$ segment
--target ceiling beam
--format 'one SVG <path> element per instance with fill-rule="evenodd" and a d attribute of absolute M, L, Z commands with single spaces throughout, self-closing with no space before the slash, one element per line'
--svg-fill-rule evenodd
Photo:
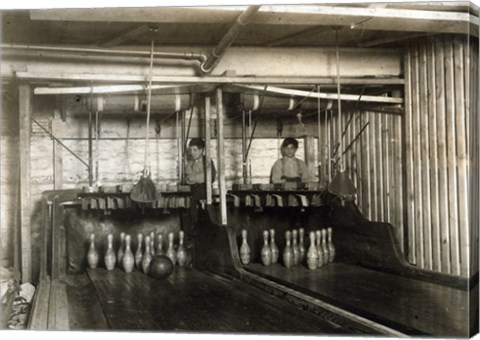
<path fill-rule="evenodd" d="M 306 25 L 313 24 L 318 25 L 323 23 L 318 19 L 327 16 L 337 19 L 343 19 L 337 23 L 351 24 L 353 18 L 367 18 L 400 19 L 410 21 L 430 21 L 472 23 L 479 26 L 479 17 L 465 12 L 417 10 L 407 9 L 332 6 L 314 5 L 263 5 L 252 22 L 257 24 L 288 25 Z M 30 14 L 31 20 L 74 21 L 144 22 L 163 23 L 228 23 L 233 21 L 241 12 L 245 10 L 246 6 L 227 6 L 223 7 L 166 7 L 144 8 L 103 8 L 31 10 Z"/>
<path fill-rule="evenodd" d="M 172 76 L 164 75 L 166 76 L 152 76 L 152 82 L 156 84 L 228 84 L 232 83 L 241 84 L 286 84 L 309 85 L 335 85 L 336 81 L 335 77 L 299 77 L 291 76 L 287 77 L 273 76 L 260 76 L 258 77 L 250 76 Z M 139 83 L 146 84 L 145 76 L 137 75 L 104 74 L 82 73 L 65 73 L 53 72 L 49 73 L 31 72 L 16 72 L 16 77 L 20 79 L 35 81 L 77 81 L 107 83 Z M 365 77 L 346 77 L 342 79 L 342 85 L 404 85 L 404 80 L 400 78 L 390 77 L 367 78 Z"/>
<path fill-rule="evenodd" d="M 359 47 L 372 47 L 381 45 L 403 41 L 410 39 L 414 39 L 432 35 L 432 33 L 429 33 L 425 32 L 423 33 L 419 33 L 407 34 L 400 36 L 390 37 L 386 37 L 375 39 L 365 41 L 358 44 L 356 45 Z"/>
<path fill-rule="evenodd" d="M 265 46 L 271 47 L 280 46 L 294 38 L 311 34 L 321 33 L 333 30 L 333 27 L 327 26 L 316 26 L 314 27 L 295 32 L 291 34 L 286 35 L 263 43 L 262 45 Z"/>
<path fill-rule="evenodd" d="M 403 98 L 396 97 L 376 96 L 367 95 L 359 96 L 355 94 L 340 94 L 339 96 L 335 93 L 330 93 L 312 92 L 301 90 L 288 89 L 270 86 L 241 85 L 237 84 L 231 84 L 233 85 L 228 85 L 226 91 L 229 90 L 235 92 L 239 90 L 244 92 L 246 91 L 262 93 L 267 93 L 291 96 L 296 96 L 312 98 L 329 99 L 336 100 L 338 99 L 347 101 L 364 102 L 388 103 L 395 104 L 403 104 Z"/>

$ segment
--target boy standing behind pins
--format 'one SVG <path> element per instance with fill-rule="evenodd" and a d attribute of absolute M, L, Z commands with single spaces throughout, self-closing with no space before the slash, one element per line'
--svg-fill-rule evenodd
<path fill-rule="evenodd" d="M 189 158 L 187 161 L 185 171 L 185 183 L 191 186 L 191 194 L 190 209 L 183 214 L 182 224 L 186 235 L 186 246 L 190 247 L 191 239 L 196 236 L 197 232 L 198 205 L 200 200 L 206 200 L 206 157 L 204 156 L 205 142 L 199 138 L 192 138 L 189 143 Z M 216 170 L 212 160 L 211 167 L 212 183 L 214 182 L 216 175 Z"/>

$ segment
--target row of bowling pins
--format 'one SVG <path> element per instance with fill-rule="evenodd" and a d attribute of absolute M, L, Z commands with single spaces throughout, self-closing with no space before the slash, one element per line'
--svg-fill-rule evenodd
<path fill-rule="evenodd" d="M 137 234 L 137 241 L 138 246 L 135 253 L 132 252 L 131 245 L 131 236 L 122 232 L 120 235 L 120 246 L 116 254 L 113 248 L 113 235 L 108 233 L 107 240 L 108 246 L 104 258 L 105 267 L 109 270 L 113 270 L 116 265 L 124 269 L 127 273 L 132 272 L 134 267 L 148 275 L 150 264 L 154 256 L 163 255 L 167 256 L 172 262 L 180 267 L 185 266 L 187 257 L 186 250 L 184 246 L 184 231 L 179 231 L 179 239 L 178 248 L 175 250 L 174 239 L 174 232 L 168 233 L 168 247 L 165 253 L 163 249 L 163 234 L 157 234 L 157 246 L 155 249 L 155 233 L 152 231 L 149 235 L 145 236 L 141 233 Z M 90 247 L 87 256 L 87 260 L 89 268 L 97 268 L 99 261 L 99 254 L 95 247 L 95 233 L 90 233 Z"/>
<path fill-rule="evenodd" d="M 302 263 L 306 256 L 307 267 L 312 270 L 322 266 L 333 261 L 335 257 L 335 248 L 332 241 L 332 228 L 323 229 L 310 232 L 309 236 L 310 240 L 310 248 L 306 251 L 304 240 L 304 228 L 297 229 L 286 231 L 285 236 L 286 244 L 282 254 L 283 264 L 288 268 Z M 270 228 L 270 231 L 265 230 L 263 233 L 264 243 L 261 252 L 261 257 L 262 263 L 266 266 L 277 263 L 280 253 L 275 241 L 275 230 Z M 247 232 L 244 228 L 242 231 L 242 243 L 240 249 L 240 256 L 241 262 L 245 265 L 251 262 L 251 251 L 247 241 Z"/>

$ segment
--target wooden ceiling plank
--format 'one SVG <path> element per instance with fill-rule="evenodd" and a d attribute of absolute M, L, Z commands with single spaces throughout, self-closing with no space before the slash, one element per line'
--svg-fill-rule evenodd
<path fill-rule="evenodd" d="M 372 47 L 391 43 L 408 40 L 409 39 L 413 39 L 431 35 L 433 34 L 425 32 L 424 33 L 420 33 L 406 34 L 401 36 L 389 37 L 384 37 L 362 42 L 357 45 L 357 46 L 362 47 Z"/>
<path fill-rule="evenodd" d="M 158 84 L 227 84 L 231 83 L 242 84 L 289 84 L 308 85 L 312 84 L 327 85 L 333 85 L 336 81 L 334 77 L 295 77 L 263 76 L 259 77 L 247 76 L 243 77 L 239 76 L 209 76 L 205 77 L 193 76 L 153 76 L 152 82 Z M 27 80 L 70 81 L 98 82 L 101 83 L 145 83 L 145 77 L 140 75 L 99 74 L 87 73 L 61 73 L 55 72 L 51 73 L 43 72 L 16 72 L 17 78 Z M 393 77 L 380 77 L 376 78 L 356 77 L 349 77 L 347 78 L 342 78 L 342 84 L 347 85 L 404 85 L 404 79 Z"/>
<path fill-rule="evenodd" d="M 403 104 L 403 98 L 395 97 L 376 96 L 366 95 L 360 97 L 355 94 L 340 94 L 340 96 L 334 93 L 326 93 L 316 92 L 312 93 L 308 91 L 299 90 L 275 87 L 273 86 L 266 86 L 247 85 L 234 84 L 226 86 L 226 88 L 232 91 L 241 90 L 262 93 L 262 91 L 268 93 L 291 96 L 295 96 L 336 100 L 339 96 L 341 100 L 351 101 L 370 102 L 382 103 Z"/>

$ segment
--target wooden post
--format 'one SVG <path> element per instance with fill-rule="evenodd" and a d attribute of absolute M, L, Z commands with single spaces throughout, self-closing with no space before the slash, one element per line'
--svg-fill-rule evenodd
<path fill-rule="evenodd" d="M 63 153 L 62 146 L 57 141 L 53 140 L 54 148 L 53 146 L 54 158 L 54 190 L 61 190 L 63 185 Z M 52 119 L 52 133 L 55 137 L 58 133 L 57 132 L 61 129 L 58 125 L 60 122 L 56 119 Z"/>
<path fill-rule="evenodd" d="M 314 176 L 316 172 L 315 153 L 315 138 L 312 136 L 305 136 L 304 139 L 305 161 L 310 173 Z"/>
<path fill-rule="evenodd" d="M 32 270 L 31 265 L 32 261 L 31 242 L 31 210 L 30 173 L 30 150 L 31 128 L 31 116 L 32 114 L 31 99 L 32 94 L 30 85 L 26 84 L 22 84 L 19 88 L 19 142 L 20 164 L 20 191 L 21 241 L 21 247 L 22 283 L 31 282 L 32 278 Z"/>
<path fill-rule="evenodd" d="M 219 185 L 220 199 L 221 217 L 221 221 L 222 225 L 226 225 L 227 223 L 226 194 L 225 175 L 224 145 L 224 137 L 223 114 L 222 89 L 217 87 L 216 94 L 217 116 L 218 127 L 217 125 L 218 133 L 217 139 L 218 163 L 218 171 Z"/>
<path fill-rule="evenodd" d="M 210 97 L 206 96 L 205 99 L 205 146 L 206 168 L 206 194 L 207 204 L 210 205 L 212 204 L 212 177 L 211 172 L 212 174 L 211 161 L 211 154 L 210 150 L 211 146 L 210 116 Z"/>

